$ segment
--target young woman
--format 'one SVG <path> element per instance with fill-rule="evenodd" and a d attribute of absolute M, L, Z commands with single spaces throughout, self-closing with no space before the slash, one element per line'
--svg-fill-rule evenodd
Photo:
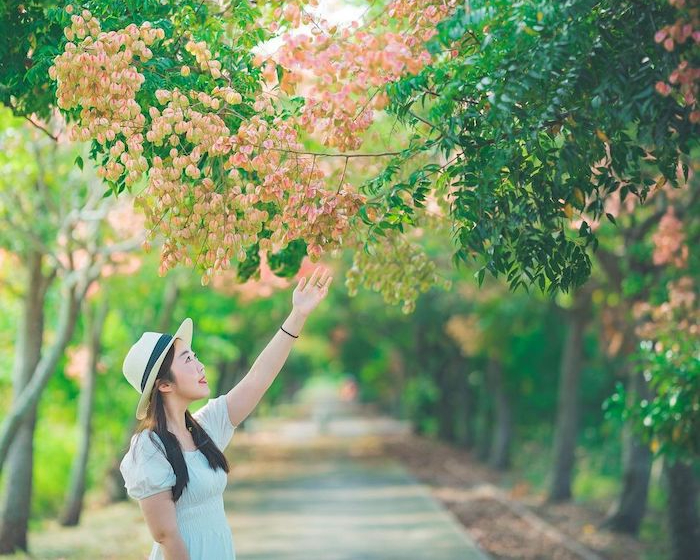
<path fill-rule="evenodd" d="M 291 313 L 240 382 L 226 393 L 210 400 L 192 415 L 187 409 L 189 404 L 210 394 L 203 366 L 191 348 L 193 321 L 186 317 L 174 335 L 145 332 L 129 351 L 123 363 L 123 374 L 140 395 L 135 418 L 142 420 L 120 465 L 128 495 L 138 501 L 154 541 L 148 560 L 235 560 L 235 543 L 224 512 L 223 497 L 229 466 L 223 452 L 237 427 L 254 409 L 281 369 L 308 315 L 327 294 L 332 279 L 327 270 L 317 266 L 308 282 L 302 276 L 293 292 Z"/>

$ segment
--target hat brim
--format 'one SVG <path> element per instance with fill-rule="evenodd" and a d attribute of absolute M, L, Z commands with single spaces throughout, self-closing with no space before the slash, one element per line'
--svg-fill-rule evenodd
<path fill-rule="evenodd" d="M 139 421 L 145 418 L 153 386 L 159 370 L 166 355 L 176 338 L 180 338 L 189 346 L 191 346 L 193 331 L 193 323 L 190 317 L 184 319 L 168 344 L 163 350 L 153 366 L 150 372 L 137 406 L 136 413 L 136 417 Z"/>

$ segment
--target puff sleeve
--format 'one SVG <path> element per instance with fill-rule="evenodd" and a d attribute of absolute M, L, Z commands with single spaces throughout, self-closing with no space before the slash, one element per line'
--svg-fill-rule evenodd
<path fill-rule="evenodd" d="M 213 399 L 209 399 L 207 403 L 192 415 L 201 425 L 214 442 L 217 447 L 223 452 L 230 441 L 236 428 L 231 422 L 228 410 L 226 395 L 225 393 Z"/>
<path fill-rule="evenodd" d="M 165 455 L 161 440 L 156 433 L 152 432 L 162 451 L 151 441 L 149 431 L 145 430 L 132 437 L 130 448 L 120 463 L 120 471 L 124 479 L 127 494 L 134 499 L 139 500 L 172 488 L 176 482 L 176 476 L 172 467 Z"/>

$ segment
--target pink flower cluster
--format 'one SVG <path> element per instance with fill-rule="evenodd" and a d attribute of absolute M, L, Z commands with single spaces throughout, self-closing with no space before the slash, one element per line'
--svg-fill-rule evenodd
<path fill-rule="evenodd" d="M 700 42 L 700 0 L 669 0 L 670 4 L 681 10 L 679 17 L 672 25 L 665 26 L 655 33 L 655 41 L 662 44 L 665 49 L 671 53 L 678 45 L 682 45 L 689 41 L 693 42 L 693 48 L 697 49 Z M 678 66 L 668 77 L 668 81 L 659 81 L 656 85 L 657 92 L 665 96 L 670 95 L 674 88 L 678 88 L 685 105 L 691 108 L 689 119 L 692 123 L 700 123 L 700 110 L 697 106 L 698 92 L 700 80 L 700 69 L 691 65 L 688 59 L 683 59 Z"/>
<path fill-rule="evenodd" d="M 318 258 L 322 251 L 339 245 L 348 226 L 346 212 L 355 213 L 363 197 L 347 191 L 336 195 L 323 189 L 323 175 L 317 173 L 313 182 L 305 170 L 306 158 L 298 162 L 290 158 L 283 158 L 279 151 L 266 150 L 273 142 L 300 149 L 295 137 L 295 131 L 278 118 L 275 123 L 279 128 L 270 127 L 262 118 L 255 116 L 242 125 L 233 137 L 221 129 L 203 137 L 196 133 L 197 146 L 188 154 L 180 154 L 175 148 L 171 148 L 169 157 L 164 160 L 156 157 L 149 178 L 149 199 L 143 206 L 149 223 L 156 223 L 160 215 L 169 211 L 173 216 L 169 222 L 161 226 L 167 240 L 162 253 L 161 274 L 178 262 L 193 263 L 185 251 L 187 247 L 202 247 L 196 263 L 210 266 L 203 279 L 206 284 L 213 271 L 228 269 L 232 257 L 241 261 L 246 258 L 244 248 L 258 241 L 262 250 L 278 250 L 297 238 L 307 239 L 310 255 Z M 208 164 L 200 171 L 199 163 L 205 151 L 212 157 L 225 156 L 220 171 L 226 174 L 215 178 L 213 169 Z M 281 212 L 271 219 L 268 212 L 255 208 L 258 202 L 274 202 Z M 240 170 L 255 172 L 264 178 L 262 184 L 243 181 Z M 191 206 L 177 194 L 187 190 L 193 191 L 195 202 Z M 258 238 L 259 233 L 266 226 L 274 231 L 272 238 Z M 187 115 L 203 119 L 215 119 L 213 115 L 202 115 L 188 108 Z M 192 188 L 187 189 L 189 179 L 195 180 Z M 154 137 L 155 144 L 162 142 L 162 137 Z M 217 184 L 226 184 L 226 188 L 216 188 Z"/>
<path fill-rule="evenodd" d="M 297 238 L 306 240 L 310 258 L 317 260 L 324 251 L 336 249 L 347 239 L 351 218 L 366 198 L 350 190 L 347 183 L 329 190 L 325 187 L 326 175 L 311 160 L 289 153 L 302 151 L 293 122 L 276 117 L 271 122 L 266 118 L 278 112 L 268 96 L 259 94 L 250 101 L 257 114 L 243 121 L 235 133 L 227 126 L 226 116 L 237 115 L 235 106 L 245 100 L 232 86 L 205 43 L 188 40 L 184 50 L 194 57 L 200 68 L 222 83 L 206 91 L 165 88 L 155 91 L 157 105 L 143 109 L 135 99 L 144 80 L 138 66 L 154 55 L 149 48 L 167 48 L 158 42 L 165 34 L 147 23 L 115 32 L 101 33 L 99 23 L 85 10 L 66 31 L 67 38 L 83 39 L 76 44 L 68 42 L 64 52 L 56 58 L 50 74 L 58 83 L 59 106 L 66 110 L 79 109 L 79 122 L 72 137 L 79 140 L 97 139 L 109 157 L 97 173 L 114 182 L 124 176 L 129 186 L 146 175 L 147 186 L 134 203 L 143 211 L 147 237 L 143 247 L 148 251 L 157 232 L 164 236 L 159 273 L 163 274 L 177 263 L 200 266 L 205 272 L 201 282 L 206 285 L 215 271 L 229 269 L 231 259 L 245 260 L 245 249 L 258 241 L 261 250 L 278 251 Z M 274 232 L 271 238 L 258 238 L 264 228 Z M 274 203 L 274 211 L 262 210 L 259 203 Z M 183 64 L 180 75 L 188 76 L 191 67 Z"/>
<path fill-rule="evenodd" d="M 195 42 L 191 40 L 186 43 L 185 48 L 186 51 L 194 55 L 197 62 L 200 66 L 200 70 L 210 73 L 214 78 L 218 78 L 222 76 L 221 67 L 221 63 L 217 60 L 213 59 L 211 51 L 208 49 L 205 41 Z"/>
<path fill-rule="evenodd" d="M 436 24 L 450 13 L 457 4 L 455 0 L 442 1 L 430 0 L 393 0 L 381 17 L 361 28 L 357 22 L 339 31 L 322 19 L 315 23 L 311 35 L 301 34 L 291 37 L 288 32 L 283 35 L 284 43 L 276 54 L 277 61 L 286 71 L 279 89 L 290 94 L 300 85 L 306 100 L 298 123 L 303 130 L 321 135 L 323 144 L 343 150 L 358 149 L 362 143 L 361 133 L 368 129 L 374 119 L 373 110 L 381 110 L 388 104 L 388 98 L 382 89 L 387 83 L 397 80 L 407 73 L 417 73 L 433 59 L 423 44 L 437 32 Z M 285 19 L 293 26 L 298 26 L 300 19 L 297 8 L 280 11 L 277 15 Z M 258 57 L 258 64 L 263 65 L 264 61 Z M 386 29 L 401 28 L 396 32 Z"/>
<path fill-rule="evenodd" d="M 125 172 L 127 185 L 135 183 L 147 169 L 147 163 L 143 155 L 143 137 L 141 133 L 146 123 L 146 119 L 136 99 L 136 95 L 144 81 L 144 75 L 138 72 L 136 65 L 139 61 L 148 61 L 153 55 L 150 46 L 164 38 L 164 31 L 146 22 L 139 27 L 133 24 L 118 32 L 102 32 L 99 23 L 87 10 L 83 10 L 82 15 L 72 15 L 72 25 L 63 30 L 68 41 L 62 54 L 56 57 L 49 71 L 50 77 L 57 81 L 57 102 L 59 107 L 66 110 L 80 108 L 79 123 L 70 127 L 69 136 L 72 140 L 86 141 L 92 139 L 103 145 L 114 142 L 109 148 L 111 159 L 105 166 L 98 169 L 99 175 L 115 182 Z M 75 38 L 82 39 L 77 44 L 69 41 Z"/>
<path fill-rule="evenodd" d="M 658 229 L 652 238 L 654 244 L 653 261 L 654 265 L 662 265 L 671 264 L 677 268 L 684 268 L 688 262 L 688 247 L 685 241 L 685 235 L 683 231 L 683 223 L 676 217 L 673 205 L 668 207 L 666 212 L 659 222 Z"/>
<path fill-rule="evenodd" d="M 700 335 L 700 301 L 697 283 L 692 276 L 683 276 L 667 283 L 668 300 L 657 307 L 646 302 L 638 302 L 633 308 L 633 313 L 638 322 L 635 332 L 641 339 L 656 339 L 660 332 L 672 334 L 682 331 L 694 336 Z"/>

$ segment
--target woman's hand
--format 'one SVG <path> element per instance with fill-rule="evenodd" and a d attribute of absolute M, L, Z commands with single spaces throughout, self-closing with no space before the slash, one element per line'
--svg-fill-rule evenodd
<path fill-rule="evenodd" d="M 307 283 L 306 276 L 302 277 L 294 290 L 292 298 L 293 308 L 303 315 L 306 316 L 310 314 L 327 294 L 329 286 L 333 277 L 328 275 L 328 269 L 319 266 L 313 272 Z"/>

